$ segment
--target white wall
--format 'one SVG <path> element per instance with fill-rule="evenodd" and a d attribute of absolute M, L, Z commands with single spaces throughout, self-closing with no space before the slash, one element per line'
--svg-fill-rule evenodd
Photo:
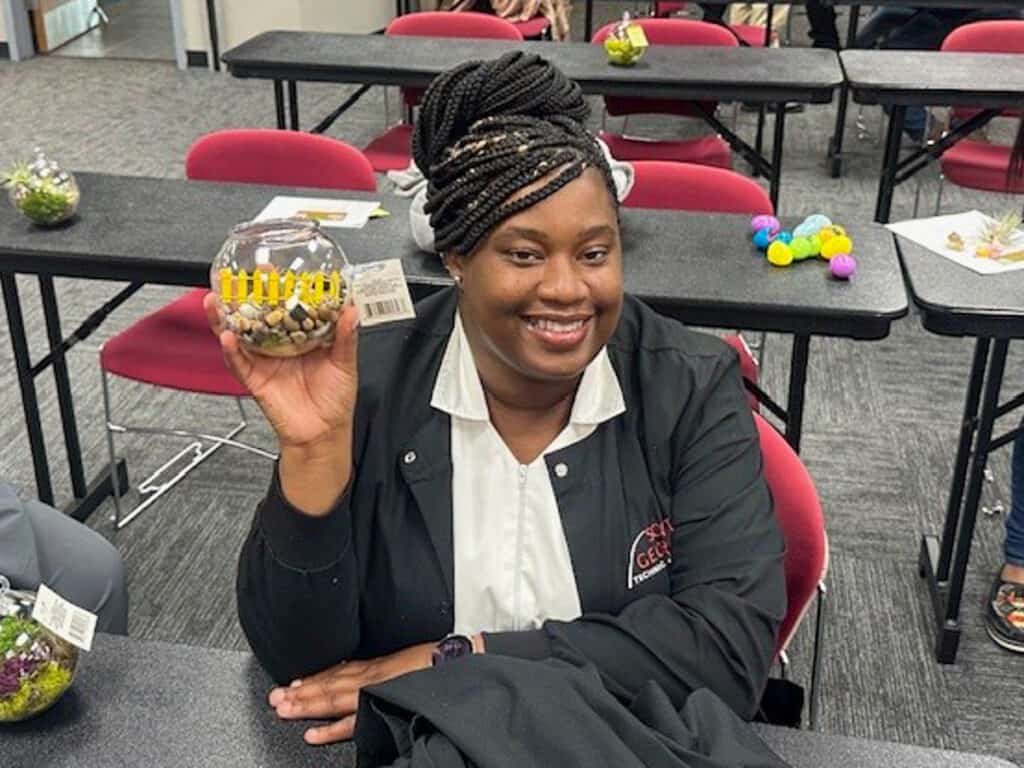
<path fill-rule="evenodd" d="M 262 32 L 274 29 L 335 32 L 368 33 L 385 27 L 394 16 L 395 0 L 294 0 L 271 0 L 267 2 L 253 2 L 249 0 L 217 0 L 220 50 L 225 51 Z M 205 0 L 183 0 L 186 46 L 190 50 L 208 50 L 208 30 Z"/>
<path fill-rule="evenodd" d="M 6 42 L 8 38 L 7 37 L 4 15 L 1 11 L 0 14 L 0 42 Z"/>

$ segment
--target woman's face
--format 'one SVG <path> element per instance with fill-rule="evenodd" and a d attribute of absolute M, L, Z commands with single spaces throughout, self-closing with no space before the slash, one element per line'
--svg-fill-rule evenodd
<path fill-rule="evenodd" d="M 447 262 L 453 274 L 462 277 L 461 312 L 475 355 L 486 354 L 497 367 L 533 380 L 553 381 L 577 378 L 613 334 L 618 322 L 623 301 L 621 244 L 616 210 L 600 170 L 591 168 L 550 197 L 502 222 L 470 257 L 450 256 Z M 482 369 L 486 361 L 476 360 Z"/>

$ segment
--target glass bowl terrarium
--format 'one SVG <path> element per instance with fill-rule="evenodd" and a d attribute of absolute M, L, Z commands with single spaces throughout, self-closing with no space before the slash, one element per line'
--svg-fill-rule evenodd
<path fill-rule="evenodd" d="M 78 660 L 78 649 L 31 618 L 36 598 L 35 593 L 10 589 L 8 580 L 0 575 L 0 722 L 14 722 L 26 719 L 43 712 L 58 700 L 72 684 Z"/>
<path fill-rule="evenodd" d="M 80 191 L 74 175 L 62 169 L 57 162 L 49 159 L 37 147 L 33 162 L 18 164 L 3 177 L 11 203 L 24 215 L 37 225 L 50 226 L 64 222 L 75 214 L 80 200 Z"/>
<path fill-rule="evenodd" d="M 213 263 L 211 270 L 211 286 L 218 298 L 226 328 L 235 333 L 248 350 L 263 355 L 281 357 L 297 356 L 332 343 L 337 321 L 343 306 L 351 301 L 353 270 L 340 246 L 322 231 L 316 221 L 296 218 L 242 223 L 233 228 Z"/>

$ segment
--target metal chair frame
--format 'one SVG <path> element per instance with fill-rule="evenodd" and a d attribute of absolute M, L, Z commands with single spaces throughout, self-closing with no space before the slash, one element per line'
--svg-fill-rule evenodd
<path fill-rule="evenodd" d="M 235 397 L 241 420 L 224 435 L 216 435 L 184 429 L 151 427 L 120 424 L 113 421 L 112 415 L 109 380 L 110 375 L 101 365 L 102 391 L 108 452 L 114 486 L 114 512 L 111 518 L 117 530 L 122 529 L 185 478 L 190 472 L 208 459 L 225 444 L 271 460 L 277 460 L 277 455 L 255 446 L 234 440 L 248 425 L 241 397 Z M 114 436 L 128 433 L 159 435 L 192 439 L 192 442 L 169 459 L 137 486 L 143 500 L 125 515 L 122 508 Z M 161 476 L 169 469 L 180 463 L 187 455 L 191 455 L 191 460 L 167 480 L 160 482 Z"/>

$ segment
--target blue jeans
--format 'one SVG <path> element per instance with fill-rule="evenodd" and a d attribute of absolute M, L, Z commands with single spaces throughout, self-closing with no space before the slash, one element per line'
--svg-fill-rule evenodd
<path fill-rule="evenodd" d="M 1015 439 L 1013 449 L 1011 477 L 1011 508 L 1006 520 L 1005 556 L 1006 563 L 1024 567 L 1024 432 Z"/>

